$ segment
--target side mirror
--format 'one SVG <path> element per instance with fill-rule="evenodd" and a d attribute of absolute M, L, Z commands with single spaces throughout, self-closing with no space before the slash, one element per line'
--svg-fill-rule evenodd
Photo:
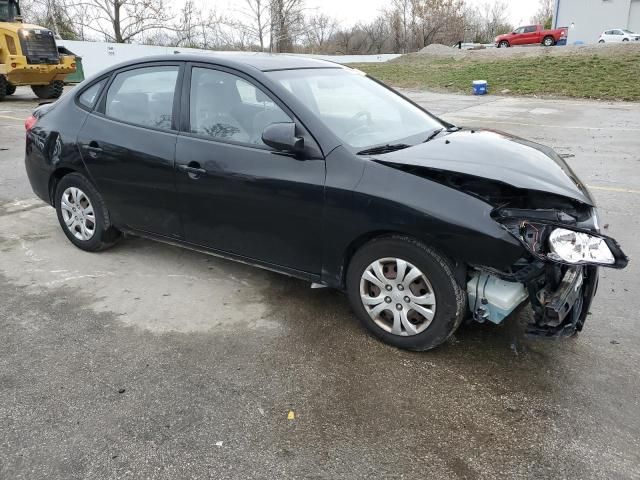
<path fill-rule="evenodd" d="M 262 141 L 267 145 L 279 151 L 294 154 L 302 153 L 304 149 L 304 139 L 295 135 L 295 123 L 291 122 L 286 123 L 273 123 L 265 127 L 262 134 Z"/>

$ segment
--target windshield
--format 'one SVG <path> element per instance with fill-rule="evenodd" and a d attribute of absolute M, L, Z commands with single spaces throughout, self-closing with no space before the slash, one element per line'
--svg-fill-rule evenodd
<path fill-rule="evenodd" d="M 625 33 L 629 34 L 633 34 L 635 33 L 629 30 L 623 29 L 622 31 Z"/>
<path fill-rule="evenodd" d="M 16 16 L 20 15 L 18 4 L 13 0 L 0 0 L 0 21 L 6 21 L 10 22 L 14 20 Z"/>
<path fill-rule="evenodd" d="M 325 69 L 308 69 L 273 71 L 268 73 L 273 79 L 279 82 L 310 108 L 339 139 L 349 146 L 359 150 L 365 147 L 390 144 L 407 143 L 415 144 L 425 140 L 435 129 L 443 128 L 444 124 L 393 92 L 357 71 L 334 68 Z"/>

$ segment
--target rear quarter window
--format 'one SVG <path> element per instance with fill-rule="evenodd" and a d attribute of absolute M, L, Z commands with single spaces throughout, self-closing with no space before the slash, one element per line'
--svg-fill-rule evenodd
<path fill-rule="evenodd" d="M 78 102 L 83 106 L 89 109 L 93 108 L 97 100 L 99 93 L 107 80 L 106 78 L 99 81 L 84 90 L 78 97 Z"/>

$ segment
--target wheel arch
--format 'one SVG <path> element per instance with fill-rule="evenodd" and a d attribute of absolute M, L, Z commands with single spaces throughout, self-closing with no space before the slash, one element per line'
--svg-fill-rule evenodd
<path fill-rule="evenodd" d="M 436 250 L 450 261 L 455 268 L 455 274 L 456 280 L 460 286 L 466 285 L 466 279 L 467 265 L 451 255 L 449 252 L 442 248 L 438 241 L 432 238 L 419 238 L 414 235 L 399 231 L 390 229 L 388 230 L 375 230 L 363 233 L 350 242 L 347 246 L 344 252 L 340 278 L 340 288 L 346 288 L 346 279 L 349 266 L 356 252 L 365 245 L 374 240 L 386 238 L 393 238 L 401 240 L 410 240 L 422 243 Z"/>
<path fill-rule="evenodd" d="M 77 170 L 67 167 L 60 167 L 54 170 L 50 176 L 48 189 L 49 193 L 50 204 L 55 208 L 55 192 L 58 184 L 63 177 L 72 173 L 82 173 Z"/>

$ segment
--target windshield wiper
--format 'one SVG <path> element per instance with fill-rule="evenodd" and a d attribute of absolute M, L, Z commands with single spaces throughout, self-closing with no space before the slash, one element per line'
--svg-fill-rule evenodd
<path fill-rule="evenodd" d="M 368 155 L 389 153 L 395 151 L 411 147 L 411 145 L 405 144 L 388 144 L 386 145 L 374 147 L 357 152 L 358 155 Z"/>
<path fill-rule="evenodd" d="M 445 128 L 438 128 L 431 133 L 423 143 L 429 142 L 439 135 L 444 129 Z"/>

